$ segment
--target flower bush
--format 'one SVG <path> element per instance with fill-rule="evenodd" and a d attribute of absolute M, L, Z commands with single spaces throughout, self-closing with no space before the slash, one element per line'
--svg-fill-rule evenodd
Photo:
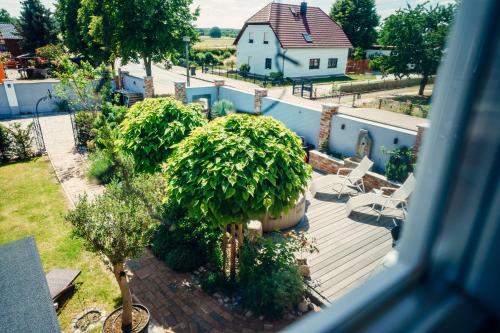
<path fill-rule="evenodd" d="M 404 182 L 408 176 L 414 169 L 414 157 L 412 149 L 405 147 L 401 147 L 385 153 L 391 154 L 388 162 L 386 165 L 386 177 L 390 180 L 400 182 Z"/>
<path fill-rule="evenodd" d="M 226 225 L 232 223 L 242 223 L 268 212 L 276 216 L 291 207 L 305 189 L 311 174 L 310 166 L 305 163 L 300 138 L 278 121 L 269 117 L 234 114 L 213 121 L 206 126 L 197 129 L 178 145 L 166 164 L 165 171 L 168 180 L 167 193 L 167 200 L 174 202 L 188 211 L 193 218 L 205 218 L 216 225 Z"/>
<path fill-rule="evenodd" d="M 180 102 L 172 98 L 156 98 L 154 99 L 147 99 L 134 105 L 126 115 L 120 127 L 121 134 L 120 145 L 124 152 L 131 154 L 135 161 L 138 171 L 145 172 L 154 172 L 159 170 L 161 165 L 168 157 L 172 151 L 172 146 L 182 140 L 194 129 L 205 124 L 206 119 L 200 106 L 196 105 L 184 105 Z"/>
<path fill-rule="evenodd" d="M 247 242 L 241 250 L 239 279 L 244 305 L 258 315 L 263 315 L 269 319 L 278 319 L 282 317 L 286 310 L 290 310 L 300 302 L 305 290 L 304 284 L 296 263 L 295 254 L 296 245 L 294 240 L 285 238 L 280 235 L 276 235 L 272 238 L 259 238 L 254 242 Z"/>

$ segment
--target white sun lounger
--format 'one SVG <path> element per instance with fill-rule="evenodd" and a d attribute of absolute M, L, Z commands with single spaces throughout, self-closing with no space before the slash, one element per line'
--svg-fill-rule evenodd
<path fill-rule="evenodd" d="M 366 206 L 372 206 L 372 209 L 377 212 L 378 215 L 377 222 L 381 216 L 390 216 L 395 217 L 394 213 L 399 212 L 403 214 L 403 218 L 406 218 L 407 208 L 406 210 L 407 201 L 414 189 L 416 179 L 413 174 L 410 174 L 400 188 L 396 188 L 383 187 L 379 189 L 382 191 L 387 190 L 393 190 L 394 192 L 389 196 L 382 193 L 368 193 L 359 195 L 348 200 L 346 204 L 346 212 L 348 217 L 354 209 Z"/>
<path fill-rule="evenodd" d="M 315 196 L 318 191 L 319 187 L 324 187 L 325 184 L 331 184 L 334 191 L 338 193 L 338 199 L 342 195 L 344 190 L 347 188 L 353 188 L 360 192 L 364 193 L 365 189 L 363 181 L 363 177 L 370 169 L 374 163 L 365 156 L 358 165 L 355 169 L 347 168 L 338 168 L 337 174 L 333 174 L 324 176 L 317 179 L 312 182 L 310 187 L 310 191 L 313 197 Z M 346 170 L 350 170 L 349 174 L 345 175 L 340 174 L 341 172 Z"/>

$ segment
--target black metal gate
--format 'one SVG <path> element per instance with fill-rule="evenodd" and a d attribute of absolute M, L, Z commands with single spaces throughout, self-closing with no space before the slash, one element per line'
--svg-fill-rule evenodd
<path fill-rule="evenodd" d="M 313 83 L 314 82 L 310 81 L 300 80 L 302 81 L 293 81 L 293 95 L 311 99 L 313 98 Z"/>

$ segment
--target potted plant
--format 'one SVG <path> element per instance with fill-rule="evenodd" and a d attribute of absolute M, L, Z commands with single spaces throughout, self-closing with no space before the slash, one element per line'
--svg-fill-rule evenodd
<path fill-rule="evenodd" d="M 87 241 L 92 250 L 107 257 L 112 266 L 114 275 L 119 287 L 122 299 L 122 306 L 114 311 L 107 317 L 102 332 L 147 332 L 150 316 L 148 309 L 144 306 L 139 304 L 133 304 L 128 280 L 124 266 L 127 259 L 141 256 L 146 246 L 150 244 L 151 236 L 158 223 L 152 216 L 150 206 L 145 202 L 151 195 L 143 190 L 148 183 L 151 176 L 142 176 L 139 178 L 131 181 L 127 179 L 121 183 L 113 183 L 107 187 L 105 193 L 97 197 L 91 202 L 84 196 L 74 210 L 70 212 L 66 218 L 75 226 L 76 233 Z"/>

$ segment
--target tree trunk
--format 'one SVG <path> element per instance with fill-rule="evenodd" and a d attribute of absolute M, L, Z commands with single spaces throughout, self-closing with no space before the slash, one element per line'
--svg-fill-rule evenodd
<path fill-rule="evenodd" d="M 236 268 L 236 243 L 235 234 L 236 228 L 235 224 L 231 224 L 231 248 L 230 267 L 230 276 L 231 280 L 235 280 Z"/>
<path fill-rule="evenodd" d="M 152 61 L 150 57 L 144 56 L 143 58 L 146 74 L 146 76 L 152 76 Z"/>
<path fill-rule="evenodd" d="M 122 318 L 122 331 L 127 333 L 132 331 L 132 298 L 123 263 L 118 263 L 113 266 L 114 272 L 115 277 L 119 285 L 120 290 L 122 298 L 123 309 Z"/>
<path fill-rule="evenodd" d="M 223 227 L 222 249 L 223 253 L 223 273 L 225 277 L 226 275 L 226 271 L 227 267 L 226 262 L 227 264 L 227 226 Z"/>
<path fill-rule="evenodd" d="M 238 224 L 238 252 L 239 254 L 239 250 L 243 244 L 244 235 L 243 234 L 243 226 L 240 222 L 240 224 Z"/>
<path fill-rule="evenodd" d="M 426 75 L 424 75 L 420 82 L 420 85 L 418 95 L 422 96 L 424 93 L 425 87 L 428 82 L 429 77 Z"/>

